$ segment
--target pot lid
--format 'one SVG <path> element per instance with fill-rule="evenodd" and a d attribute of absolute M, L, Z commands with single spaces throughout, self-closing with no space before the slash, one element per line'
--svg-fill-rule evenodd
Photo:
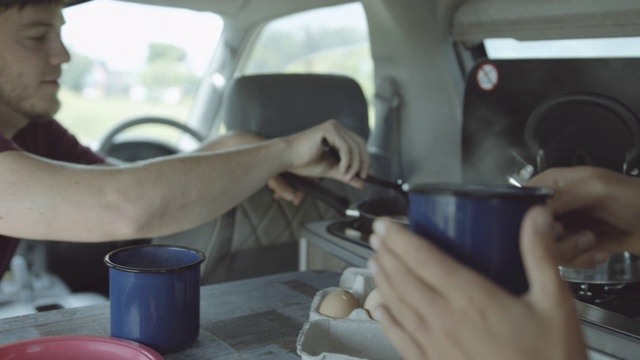
<path fill-rule="evenodd" d="M 525 128 L 524 139 L 531 152 L 536 155 L 538 171 L 553 167 L 588 165 L 598 166 L 625 173 L 632 168 L 637 169 L 638 165 L 640 142 L 640 123 L 636 115 L 626 104 L 614 97 L 595 92 L 583 91 L 574 91 L 555 94 L 539 104 L 530 115 Z"/>
<path fill-rule="evenodd" d="M 583 269 L 579 268 L 559 267 L 560 275 L 565 281 L 579 283 L 606 284 L 615 284 L 635 282 L 640 281 L 640 257 L 627 252 L 622 253 L 613 254 L 608 261 L 592 268 Z"/>

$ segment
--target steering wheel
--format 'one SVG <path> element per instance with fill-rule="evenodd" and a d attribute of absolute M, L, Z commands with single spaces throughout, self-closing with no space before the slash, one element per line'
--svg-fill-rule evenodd
<path fill-rule="evenodd" d="M 176 154 L 180 151 L 174 146 L 167 143 L 150 139 L 138 140 L 126 140 L 115 142 L 115 138 L 126 129 L 143 124 L 161 124 L 176 128 L 188 134 L 200 143 L 206 140 L 204 136 L 195 130 L 177 121 L 158 117 L 141 117 L 126 121 L 118 125 L 109 131 L 101 142 L 98 151 L 104 155 L 124 161 L 132 161 L 143 160 L 161 156 Z"/>

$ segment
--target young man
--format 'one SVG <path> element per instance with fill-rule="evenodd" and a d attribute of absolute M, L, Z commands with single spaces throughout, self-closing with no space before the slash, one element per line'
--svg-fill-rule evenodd
<path fill-rule="evenodd" d="M 16 246 L 17 238 L 94 242 L 153 237 L 185 230 L 210 220 L 239 203 L 281 172 L 288 171 L 311 177 L 331 177 L 356 186 L 362 186 L 361 178 L 367 175 L 369 161 L 364 140 L 331 120 L 295 135 L 257 143 L 233 150 L 213 152 L 220 145 L 213 143 L 196 154 L 180 155 L 127 165 L 101 166 L 105 160 L 81 145 L 52 118 L 60 106 L 57 96 L 62 64 L 69 61 L 69 55 L 60 38 L 60 29 L 64 22 L 61 10 L 66 2 L 62 0 L 0 0 L 0 170 L 0 275 L 5 271 Z M 341 159 L 338 164 L 323 152 L 323 138 L 340 152 Z M 259 140 L 249 136 L 240 143 L 252 143 Z"/>

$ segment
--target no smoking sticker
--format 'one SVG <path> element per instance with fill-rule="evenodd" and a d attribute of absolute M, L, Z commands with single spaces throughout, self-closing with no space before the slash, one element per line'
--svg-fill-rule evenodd
<path fill-rule="evenodd" d="M 477 71 L 476 78 L 479 87 L 486 91 L 490 91 L 495 89 L 498 83 L 499 78 L 499 74 L 497 69 L 495 65 L 491 63 L 485 63 L 480 65 Z"/>

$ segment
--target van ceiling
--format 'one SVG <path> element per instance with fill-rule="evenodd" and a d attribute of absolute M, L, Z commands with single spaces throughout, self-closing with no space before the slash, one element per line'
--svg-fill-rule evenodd
<path fill-rule="evenodd" d="M 207 1 L 199 0 L 182 0 L 178 2 L 173 0 L 124 0 L 124 1 L 171 7 L 177 7 L 199 11 L 211 11 L 223 16 L 233 14 L 236 21 L 246 16 L 246 21 L 250 22 L 257 19 L 267 19 L 274 18 L 288 14 L 305 10 L 315 8 L 353 2 L 358 0 L 308 0 L 304 1 L 278 0 L 211 0 Z"/>
<path fill-rule="evenodd" d="M 613 1 L 593 0 L 572 1 L 538 0 L 419 0 L 426 6 L 434 6 L 449 7 L 461 3 L 452 20 L 451 31 L 455 40 L 465 45 L 472 46 L 487 38 L 502 38 L 507 37 L 523 40 L 537 40 L 548 39 L 640 36 L 640 2 L 633 0 L 617 0 Z M 200 11 L 213 11 L 223 16 L 233 14 L 235 20 L 247 24 L 311 8 L 353 2 L 349 0 L 309 0 L 305 1 L 277 0 L 185 0 L 177 2 L 172 0 L 124 0 L 132 2 L 179 7 Z M 402 8 L 404 1 L 392 0 L 379 0 L 378 3 L 389 2 Z M 413 3 L 410 8 L 421 8 L 417 3 Z"/>
<path fill-rule="evenodd" d="M 212 11 L 214 10 L 218 13 L 222 14 L 235 12 L 242 8 L 250 0 L 213 0 L 209 1 L 195 0 L 183 0 L 179 1 L 169 0 L 124 0 L 122 1 L 137 3 L 162 6 L 183 8 L 198 11 Z"/>
<path fill-rule="evenodd" d="M 487 38 L 512 38 L 525 40 L 613 37 L 640 36 L 640 1 L 613 1 L 591 0 L 577 1 L 537 0 L 468 0 L 459 8 L 454 16 L 452 33 L 455 40 L 464 44 L 472 46 Z"/>

